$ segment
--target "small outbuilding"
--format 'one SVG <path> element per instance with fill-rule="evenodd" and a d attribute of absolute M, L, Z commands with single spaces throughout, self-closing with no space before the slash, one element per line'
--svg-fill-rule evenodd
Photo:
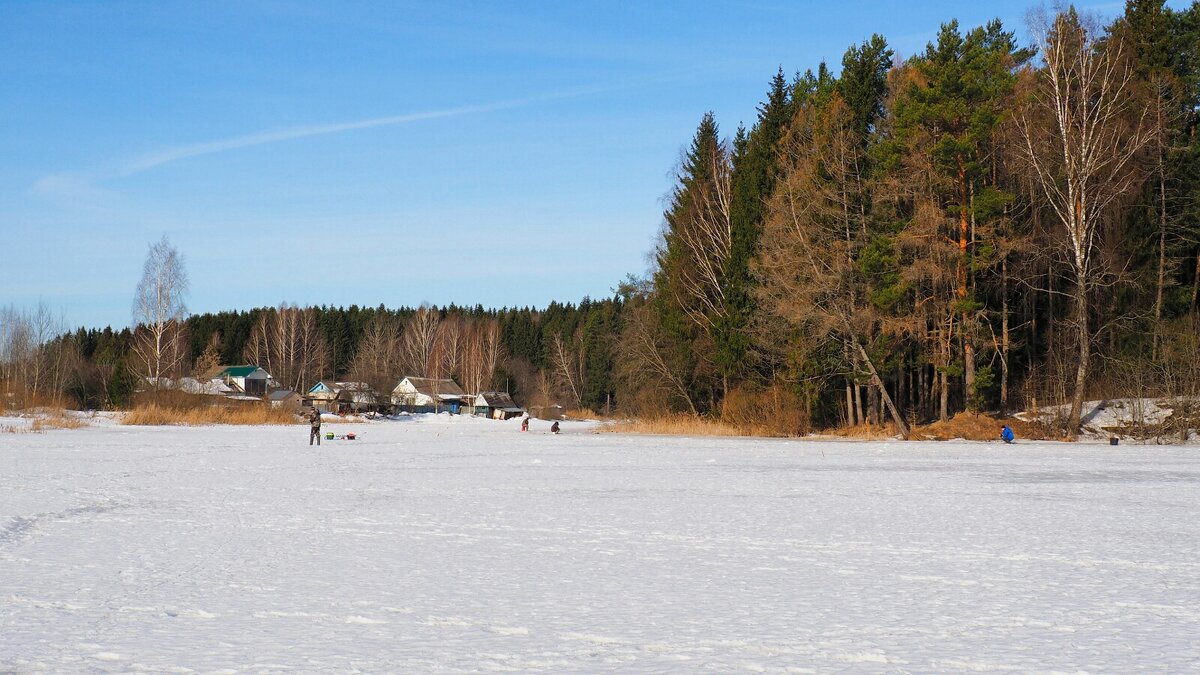
<path fill-rule="evenodd" d="M 481 392 L 473 399 L 474 414 L 485 416 L 489 418 L 502 420 L 523 415 L 526 411 L 515 403 L 508 392 Z"/>
<path fill-rule="evenodd" d="M 267 400 L 272 408 L 282 409 L 293 412 L 299 412 L 303 406 L 303 397 L 296 392 L 289 389 L 278 389 L 268 393 Z"/>

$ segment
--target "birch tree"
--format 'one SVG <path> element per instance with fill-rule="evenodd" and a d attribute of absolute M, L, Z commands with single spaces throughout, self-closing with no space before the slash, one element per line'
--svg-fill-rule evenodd
<path fill-rule="evenodd" d="M 377 391 L 382 392 L 390 391 L 398 381 L 402 370 L 401 347 L 401 333 L 398 320 L 389 314 L 379 313 L 367 324 L 359 341 L 350 371 L 351 380 L 366 382 Z"/>
<path fill-rule="evenodd" d="M 554 371 L 570 393 L 575 404 L 582 405 L 586 371 L 586 350 L 581 340 L 570 340 L 576 344 L 570 345 L 560 334 L 553 334 L 551 345 L 551 354 Z"/>
<path fill-rule="evenodd" d="M 136 289 L 133 305 L 134 334 L 132 347 L 140 374 L 158 386 L 161 378 L 176 374 L 188 356 L 181 324 L 188 314 L 184 300 L 189 290 L 189 282 L 182 256 L 164 235 L 160 241 L 150 246 L 144 263 L 142 276 Z"/>
<path fill-rule="evenodd" d="M 1089 294 L 1103 272 L 1097 265 L 1098 238 L 1106 211 L 1141 182 L 1139 159 L 1153 135 L 1151 114 L 1137 103 L 1143 99 L 1123 38 L 1119 33 L 1106 36 L 1092 21 L 1084 21 L 1073 8 L 1055 15 L 1052 20 L 1034 17 L 1030 30 L 1045 62 L 1031 103 L 1022 111 L 1017 120 L 1024 142 L 1024 158 L 1065 236 L 1067 265 L 1072 283 L 1070 322 L 1075 336 L 1077 353 L 1067 432 L 1072 438 L 1078 433 L 1090 364 L 1092 331 L 1089 321 Z"/>
<path fill-rule="evenodd" d="M 482 319 L 471 322 L 467 327 L 461 368 L 463 380 L 462 384 L 468 393 L 477 394 L 489 388 L 499 361 L 501 347 L 499 322 L 494 319 Z"/>
<path fill-rule="evenodd" d="M 303 308 L 283 303 L 277 308 L 263 313 L 253 329 L 245 350 L 245 357 L 250 363 L 263 368 L 277 381 L 296 392 L 306 391 L 326 371 L 330 358 L 329 347 L 317 323 L 317 310 L 311 306 Z"/>
<path fill-rule="evenodd" d="M 464 331 L 463 320 L 460 316 L 449 315 L 439 323 L 435 336 L 435 351 L 433 359 L 437 365 L 437 371 L 441 377 L 453 379 L 458 375 L 463 361 L 464 341 Z"/>
<path fill-rule="evenodd" d="M 401 344 L 403 363 L 409 373 L 421 377 L 434 377 L 436 366 L 433 356 L 440 318 L 437 312 L 427 304 L 422 304 L 415 314 L 411 317 L 405 327 Z"/>

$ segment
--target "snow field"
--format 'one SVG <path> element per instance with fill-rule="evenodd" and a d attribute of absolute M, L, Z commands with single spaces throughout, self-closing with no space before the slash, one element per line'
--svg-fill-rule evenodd
<path fill-rule="evenodd" d="M 354 430 L 360 439 L 307 446 L 308 427 L 133 428 L 108 425 L 39 434 L 0 434 L 0 671 L 32 672 L 729 672 L 1197 672 L 1200 664 L 1200 457 L 1195 448 L 1094 445 L 798 441 L 644 437 L 592 433 L 587 425 L 568 423 L 557 437 L 541 421 L 522 434 L 515 423 L 442 417 L 325 427 L 339 434 Z"/>

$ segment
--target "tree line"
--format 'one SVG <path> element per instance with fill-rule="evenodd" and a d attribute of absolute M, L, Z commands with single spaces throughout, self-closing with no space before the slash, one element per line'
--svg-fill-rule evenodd
<path fill-rule="evenodd" d="M 528 404 L 552 403 L 639 415 L 669 413 L 774 419 L 780 433 L 865 424 L 892 424 L 900 431 L 963 411 L 1001 411 L 1061 403 L 1064 433 L 1079 429 L 1084 400 L 1145 394 L 1188 400 L 1200 391 L 1200 7 L 1172 11 L 1160 0 L 1128 0 L 1123 15 L 1105 25 L 1072 9 L 1032 16 L 1028 46 L 998 20 L 974 28 L 947 21 L 922 52 L 900 61 L 880 34 L 847 48 L 837 75 L 824 62 L 789 78 L 781 68 L 771 79 L 754 123 L 725 138 L 713 114 L 704 114 L 678 165 L 649 274 L 622 280 L 610 298 L 534 308 L 275 307 L 188 316 L 171 291 L 187 290 L 167 241 L 152 246 L 135 304 L 134 331 L 80 330 L 51 339 L 44 307 L 31 314 L 9 309 L 0 323 L 0 378 L 32 393 L 55 391 L 88 406 L 121 405 L 139 379 L 197 374 L 217 364 L 254 362 L 298 392 L 323 378 L 362 380 L 386 392 L 404 375 L 455 378 L 469 390 L 506 389 Z"/>
<path fill-rule="evenodd" d="M 946 418 L 958 411 L 1011 410 L 1015 404 L 1064 403 L 1063 425 L 1069 435 L 1079 428 L 1083 400 L 1121 395 L 1134 383 L 1162 394 L 1200 394 L 1181 374 L 1195 371 L 1200 255 L 1200 142 L 1200 5 L 1176 12 L 1157 0 L 1129 0 L 1121 17 L 1106 26 L 1070 8 L 1031 19 L 1032 45 L 1023 45 L 998 20 L 970 29 L 948 21 L 922 52 L 900 62 L 881 35 L 847 49 L 836 77 L 824 63 L 791 78 L 777 72 L 753 126 L 724 139 L 712 114 L 704 115 L 680 163 L 652 274 L 628 306 L 623 368 L 681 411 L 718 412 L 748 393 L 776 389 L 787 405 L 805 410 L 803 424 L 819 427 L 889 422 L 905 434 L 911 423 Z"/>
<path fill-rule="evenodd" d="M 10 396 L 9 409 L 53 401 L 73 407 L 120 408 L 129 405 L 135 392 L 157 381 L 167 388 L 180 377 L 201 377 L 224 365 L 251 363 L 265 368 L 281 386 L 303 393 L 323 378 L 364 382 L 386 396 L 404 376 L 452 378 L 470 392 L 505 390 L 529 405 L 555 404 L 610 412 L 615 405 L 611 347 L 621 309 L 622 299 L 615 298 L 566 304 L 553 302 L 544 309 L 523 308 L 497 309 L 421 306 L 416 308 L 297 306 L 285 303 L 275 307 L 191 315 L 166 322 L 160 339 L 151 324 L 139 323 L 135 329 L 79 329 L 67 333 L 43 304 L 33 313 L 8 308 L 0 312 L 0 381 Z M 37 326 L 42 333 L 31 335 L 26 326 Z"/>

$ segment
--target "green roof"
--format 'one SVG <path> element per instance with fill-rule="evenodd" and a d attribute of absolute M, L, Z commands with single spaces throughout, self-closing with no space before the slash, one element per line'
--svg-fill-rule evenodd
<path fill-rule="evenodd" d="M 243 365 L 241 366 L 230 366 L 221 371 L 219 376 L 238 377 L 246 377 L 260 368 L 258 366 L 250 365 Z"/>

